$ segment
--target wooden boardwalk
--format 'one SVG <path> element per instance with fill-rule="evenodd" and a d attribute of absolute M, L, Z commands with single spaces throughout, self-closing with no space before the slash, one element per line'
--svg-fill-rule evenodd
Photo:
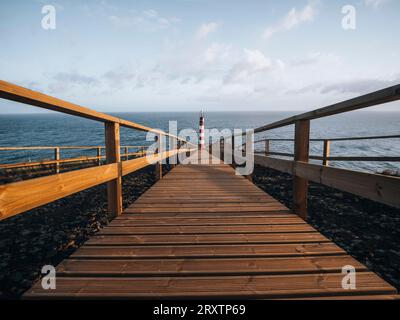
<path fill-rule="evenodd" d="M 120 216 L 113 221 L 57 267 L 57 290 L 43 290 L 39 282 L 23 296 L 28 299 L 49 298 L 245 298 L 270 299 L 395 299 L 397 293 L 394 288 L 366 268 L 296 215 L 292 214 L 287 208 L 244 178 L 236 175 L 230 166 L 223 164 L 213 165 L 180 165 L 175 168 L 143 195 Z M 341 285 L 343 277 L 342 266 L 353 265 L 357 269 L 356 290 L 344 290 Z"/>

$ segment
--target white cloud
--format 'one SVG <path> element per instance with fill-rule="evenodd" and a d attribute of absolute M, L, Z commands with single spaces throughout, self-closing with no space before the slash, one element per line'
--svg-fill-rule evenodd
<path fill-rule="evenodd" d="M 231 46 L 229 45 L 218 43 L 214 43 L 204 51 L 204 58 L 206 62 L 210 63 L 214 63 L 223 60 L 227 59 L 229 55 L 231 50 Z"/>
<path fill-rule="evenodd" d="M 368 7 L 370 7 L 377 8 L 386 3 L 390 1 L 391 0 L 364 0 L 364 4 Z"/>
<path fill-rule="evenodd" d="M 108 20 L 115 26 L 121 28 L 125 28 L 132 27 L 139 28 L 150 31 L 158 30 L 162 29 L 166 29 L 170 27 L 180 21 L 180 20 L 174 17 L 164 17 L 159 14 L 156 10 L 151 9 L 143 11 L 139 14 L 121 15 L 123 14 L 115 15 L 117 14 L 108 16 Z"/>
<path fill-rule="evenodd" d="M 316 6 L 316 2 L 311 2 L 300 10 L 295 9 L 297 8 L 292 8 L 281 21 L 274 25 L 270 26 L 265 29 L 263 34 L 263 38 L 268 39 L 277 33 L 289 30 L 294 28 L 303 23 L 313 21 L 313 20 L 317 13 Z"/>
<path fill-rule="evenodd" d="M 215 22 L 211 22 L 209 23 L 205 23 L 201 25 L 197 31 L 196 36 L 199 39 L 203 39 L 207 37 L 210 33 L 215 32 L 218 28 L 218 24 Z"/>
<path fill-rule="evenodd" d="M 224 83 L 231 83 L 244 80 L 249 77 L 259 72 L 262 72 L 270 69 L 272 65 L 271 60 L 265 56 L 260 50 L 255 50 L 243 49 L 243 60 L 238 62 L 231 68 L 226 76 L 225 75 Z"/>

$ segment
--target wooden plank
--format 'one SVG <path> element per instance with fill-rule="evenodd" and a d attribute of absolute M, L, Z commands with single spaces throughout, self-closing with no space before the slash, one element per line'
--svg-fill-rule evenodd
<path fill-rule="evenodd" d="M 201 205 L 201 204 L 218 201 L 218 203 L 253 203 L 259 201 L 271 202 L 274 201 L 267 197 L 263 197 L 259 196 L 253 197 L 251 196 L 247 198 L 238 196 L 216 197 L 211 196 L 208 200 L 203 197 L 174 197 L 176 198 L 168 197 L 162 197 L 159 196 L 155 197 L 143 197 L 135 201 L 136 205 L 143 204 L 177 204 L 188 203 Z"/>
<path fill-rule="evenodd" d="M 48 203 L 62 198 L 86 189 L 106 182 L 116 178 L 118 173 L 118 164 L 107 165 L 63 173 L 55 175 L 28 180 L 4 185 L 0 185 L 0 220 L 2 220 L 20 213 Z"/>
<path fill-rule="evenodd" d="M 273 159 L 273 162 L 270 162 L 271 159 L 261 156 L 255 155 L 255 163 L 263 166 L 272 168 L 283 172 L 292 173 L 296 172 L 296 175 L 314 182 L 318 183 L 363 197 L 375 201 L 394 207 L 400 208 L 400 199 L 398 196 L 398 191 L 400 188 L 400 178 L 384 175 L 361 172 L 312 164 L 279 159 Z"/>
<path fill-rule="evenodd" d="M 169 213 L 197 213 L 210 212 L 219 213 L 224 212 L 228 213 L 241 212 L 263 212 L 284 210 L 287 208 L 283 205 L 275 204 L 277 205 L 269 206 L 265 205 L 261 207 L 234 207 L 236 206 L 228 207 L 221 207 L 215 208 L 211 207 L 207 208 L 198 208 L 200 207 L 192 208 L 146 208 L 148 209 L 142 208 L 130 208 L 125 211 L 128 213 L 164 213 L 162 212 Z"/>
<path fill-rule="evenodd" d="M 304 120 L 295 122 L 295 133 L 294 156 L 294 160 L 297 161 L 308 162 L 309 158 L 309 146 L 310 124 L 310 120 Z M 304 178 L 298 176 L 294 173 L 293 182 L 293 209 L 294 213 L 298 215 L 305 220 L 307 219 L 307 207 L 308 185 L 308 180 Z"/>
<path fill-rule="evenodd" d="M 341 273 L 343 266 L 352 265 L 357 272 L 367 271 L 366 267 L 361 264 L 349 256 L 334 256 L 274 258 L 244 258 L 196 259 L 123 259 L 125 260 L 93 259 L 84 260 L 82 259 L 65 259 L 57 268 L 57 275 L 64 276 L 122 276 L 131 277 L 157 274 L 159 276 L 174 276 L 219 275 L 228 276 L 266 274 L 270 275 L 293 274 L 320 273 Z"/>
<path fill-rule="evenodd" d="M 144 259 L 153 258 L 161 258 L 165 259 L 172 258 L 209 258 L 228 257 L 232 258 L 237 257 L 279 257 L 302 256 L 317 256 L 346 255 L 345 251 L 332 243 L 329 242 L 325 243 L 295 244 L 260 244 L 225 245 L 172 245 L 136 246 L 83 246 L 70 256 L 73 259 L 135 259 L 140 258 Z"/>
<path fill-rule="evenodd" d="M 306 223 L 297 217 L 293 218 L 269 217 L 270 218 L 260 217 L 239 217 L 223 218 L 225 217 L 199 218 L 173 217 L 165 218 L 150 219 L 136 218 L 134 214 L 133 217 L 129 219 L 115 219 L 108 227 L 119 226 L 143 226 L 147 225 L 158 226 L 194 226 L 198 225 L 205 226 L 213 226 L 222 225 L 226 226 L 235 225 L 282 225 L 289 224 L 293 225 L 297 224 L 302 225 Z"/>
<path fill-rule="evenodd" d="M 105 134 L 106 156 L 106 163 L 111 164 L 116 163 L 118 167 L 118 174 L 116 178 L 112 180 L 107 183 L 107 195 L 108 215 L 110 219 L 112 219 L 118 216 L 122 213 L 122 172 L 121 168 L 120 145 L 120 128 L 118 123 L 106 122 L 105 125 Z"/>
<path fill-rule="evenodd" d="M 307 224 L 301 225 L 250 225 L 230 226 L 226 225 L 222 226 L 180 226 L 116 226 L 104 228 L 97 233 L 99 235 L 128 235 L 151 234 L 236 234 L 244 234 L 242 233 L 251 234 L 280 233 L 286 233 L 315 232 L 314 228 Z"/>
<path fill-rule="evenodd" d="M 247 217 L 251 218 L 264 217 L 266 218 L 297 217 L 297 216 L 287 209 L 285 210 L 279 210 L 259 212 L 217 212 L 219 213 L 207 212 L 196 213 L 188 212 L 181 213 L 173 212 L 159 212 L 148 214 L 150 213 L 132 213 L 126 212 L 129 208 L 124 211 L 124 214 L 119 217 L 119 219 L 128 219 L 137 218 L 153 220 L 157 219 L 166 218 L 205 218 L 213 218 L 217 217 L 222 218 L 234 218 Z"/>
<path fill-rule="evenodd" d="M 131 277 L 112 278 L 100 277 L 81 277 L 77 278 L 69 277 L 58 277 L 56 290 L 43 290 L 39 282 L 25 294 L 25 298 L 35 299 L 44 298 L 98 298 L 102 297 L 125 298 L 210 298 L 214 297 L 223 298 L 277 298 L 310 297 L 332 296 L 396 294 L 396 290 L 371 272 L 359 272 L 357 276 L 357 286 L 355 290 L 344 290 L 340 284 L 344 275 L 335 273 L 329 274 L 322 273 L 318 274 L 253 276 L 232 276 L 228 278 L 215 276 L 193 277 L 153 277 L 147 278 L 139 277 L 135 278 Z"/>
<path fill-rule="evenodd" d="M 227 207 L 231 208 L 232 207 L 237 208 L 260 207 L 276 207 L 278 202 L 268 200 L 264 202 L 237 202 L 233 201 L 227 202 L 210 202 L 206 203 L 202 202 L 196 202 L 188 203 L 190 202 L 172 203 L 135 203 L 129 207 L 131 209 L 137 209 L 160 208 L 160 211 L 170 208 L 194 208 L 198 209 L 205 208 L 216 208 Z"/>
<path fill-rule="evenodd" d="M 55 148 L 54 151 L 54 159 L 56 163 L 55 166 L 55 172 L 57 175 L 60 171 L 60 166 L 59 162 L 60 158 L 60 148 Z"/>
<path fill-rule="evenodd" d="M 155 163 L 155 174 L 156 180 L 159 180 L 163 178 L 162 161 L 159 161 Z M 161 135 L 157 135 L 155 136 L 155 140 L 157 143 L 157 149 L 155 150 L 155 154 L 161 154 L 163 151 L 163 143 Z"/>
<path fill-rule="evenodd" d="M 255 154 L 254 157 L 255 164 L 265 167 L 270 168 L 286 173 L 293 174 L 293 161 L 291 160 L 287 160 L 275 158 L 267 157 Z"/>
<path fill-rule="evenodd" d="M 317 165 L 298 162 L 295 168 L 297 176 L 305 177 L 314 182 L 319 183 L 375 201 L 399 208 L 400 208 L 400 199 L 399 195 L 400 185 L 400 178 L 383 175 L 366 173 L 343 169 L 328 167 Z"/>
<path fill-rule="evenodd" d="M 330 155 L 330 140 L 324 140 L 323 149 L 323 164 L 324 166 L 328 166 L 329 165 L 329 161 L 328 159 Z"/>
<path fill-rule="evenodd" d="M 309 233 L 302 233 L 260 234 L 213 234 L 191 235 L 119 235 L 115 236 L 111 235 L 103 236 L 94 236 L 85 243 L 88 245 L 136 245 L 141 244 L 148 245 L 163 244 L 161 245 L 186 244 L 192 245 L 197 244 L 251 244 L 262 243 L 266 244 L 293 243 L 314 243 L 329 242 L 329 240 L 317 232 L 313 232 Z"/>

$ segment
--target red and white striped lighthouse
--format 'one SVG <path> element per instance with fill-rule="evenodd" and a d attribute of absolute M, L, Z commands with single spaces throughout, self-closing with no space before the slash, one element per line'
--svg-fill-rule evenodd
<path fill-rule="evenodd" d="M 202 110 L 200 114 L 199 129 L 199 149 L 202 150 L 205 148 L 205 139 L 204 134 L 205 128 L 204 113 Z"/>

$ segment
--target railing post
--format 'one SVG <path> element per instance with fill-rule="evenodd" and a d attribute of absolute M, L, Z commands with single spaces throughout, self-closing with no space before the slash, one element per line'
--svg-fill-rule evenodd
<path fill-rule="evenodd" d="M 54 150 L 54 160 L 58 162 L 55 163 L 55 171 L 57 175 L 60 171 L 60 162 L 59 164 L 60 156 L 60 148 L 58 147 L 57 146 Z"/>
<path fill-rule="evenodd" d="M 128 147 L 125 147 L 124 150 L 125 155 L 125 159 L 126 161 L 129 160 L 128 151 L 129 151 Z"/>
<path fill-rule="evenodd" d="M 175 156 L 171 157 L 168 158 L 168 162 L 170 166 L 171 169 L 175 168 L 176 165 L 176 161 L 173 160 L 177 159 L 178 155 Z M 172 150 L 175 151 L 175 143 L 172 143 L 173 150 L 172 148 Z M 171 144 L 172 139 L 168 140 L 170 141 L 169 150 L 171 150 Z M 175 163 L 171 163 L 171 161 L 174 162 L 175 162 Z M 177 144 L 176 147 L 177 149 Z"/>
<path fill-rule="evenodd" d="M 155 163 L 155 172 L 156 180 L 158 180 L 162 179 L 162 162 L 161 160 Z M 161 154 L 162 152 L 162 139 L 161 135 L 158 135 L 154 137 L 157 142 L 157 148 L 155 154 Z"/>
<path fill-rule="evenodd" d="M 225 145 L 225 141 L 226 140 L 222 139 L 220 141 L 220 158 L 223 164 L 224 162 L 225 158 L 224 160 Z"/>
<path fill-rule="evenodd" d="M 97 162 L 98 166 L 102 165 L 101 164 L 101 152 L 102 148 L 101 147 L 97 147 L 97 159 L 98 157 Z"/>
<path fill-rule="evenodd" d="M 330 140 L 324 140 L 323 153 L 323 165 L 325 166 L 329 166 L 329 161 L 327 159 L 330 155 Z"/>
<path fill-rule="evenodd" d="M 309 158 L 309 144 L 310 124 L 310 120 L 300 120 L 295 123 L 295 131 L 294 154 L 294 161 L 308 162 Z M 293 207 L 294 213 L 298 214 L 302 218 L 305 220 L 307 219 L 307 206 L 308 184 L 308 180 L 300 177 L 296 176 L 296 166 L 294 169 L 293 192 L 293 200 L 294 202 Z"/>
<path fill-rule="evenodd" d="M 118 123 L 110 122 L 105 122 L 105 140 L 106 162 L 107 164 L 118 163 L 118 177 L 115 179 L 107 183 L 108 211 L 110 219 L 114 218 L 122 213 L 122 173 L 120 151 L 120 127 Z"/>
<path fill-rule="evenodd" d="M 265 151 L 265 156 L 269 156 L 270 148 L 270 140 L 265 140 L 265 149 L 264 153 Z"/>
<path fill-rule="evenodd" d="M 243 147 L 243 151 L 242 156 L 244 156 L 247 160 L 247 151 L 248 153 L 247 146 L 247 141 L 246 143 Z M 253 182 L 253 173 L 252 173 L 246 176 L 247 181 L 248 179 L 251 182 Z"/>
<path fill-rule="evenodd" d="M 181 146 L 181 141 L 179 140 L 177 140 L 177 149 L 180 150 Z M 179 161 L 179 154 L 177 154 L 177 159 L 176 157 L 177 166 L 180 162 Z"/>
<path fill-rule="evenodd" d="M 235 137 L 233 134 L 231 140 L 232 145 L 231 149 L 232 157 L 232 164 L 231 164 L 234 169 L 235 167 Z"/>

